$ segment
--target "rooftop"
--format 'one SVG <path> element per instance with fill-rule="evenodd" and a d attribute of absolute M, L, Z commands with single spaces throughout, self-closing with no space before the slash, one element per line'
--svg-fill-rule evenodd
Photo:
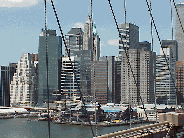
<path fill-rule="evenodd" d="M 71 30 L 66 34 L 82 34 L 83 32 L 81 28 L 71 28 Z"/>

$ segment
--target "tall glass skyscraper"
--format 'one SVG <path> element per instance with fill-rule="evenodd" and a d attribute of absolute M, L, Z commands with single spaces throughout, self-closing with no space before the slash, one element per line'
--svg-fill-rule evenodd
<path fill-rule="evenodd" d="M 61 38 L 60 36 L 56 36 L 56 30 L 47 30 L 47 34 L 48 56 L 48 81 L 50 97 L 50 102 L 54 101 L 56 97 L 55 96 L 56 90 L 58 94 L 59 93 L 61 92 L 61 55 L 62 51 L 61 44 Z M 46 64 L 46 43 L 45 30 L 42 30 L 42 31 L 39 37 L 39 47 L 38 52 L 39 70 L 39 81 L 38 100 L 38 104 L 41 105 L 46 102 L 47 102 L 47 80 L 46 73 L 47 69 Z"/>
<path fill-rule="evenodd" d="M 181 28 L 181 26 L 177 15 L 175 15 L 175 38 L 178 43 L 178 61 L 183 61 L 184 59 L 184 53 L 183 55 L 184 51 L 184 41 L 183 37 L 184 39 L 184 34 Z M 183 28 L 184 26 L 184 3 L 178 3 L 180 4 L 176 4 L 176 7 L 178 11 Z"/>

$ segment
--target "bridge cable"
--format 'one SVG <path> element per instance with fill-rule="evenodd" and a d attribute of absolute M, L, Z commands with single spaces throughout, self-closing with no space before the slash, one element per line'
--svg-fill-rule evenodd
<path fill-rule="evenodd" d="M 47 21 L 46 6 L 46 0 L 44 0 L 45 8 L 45 33 L 46 47 L 46 66 L 47 70 L 46 74 L 47 78 L 47 96 L 48 100 L 47 98 L 48 102 L 47 104 L 48 104 L 47 106 L 48 114 L 48 130 L 49 134 L 48 137 L 50 138 L 50 120 L 49 109 L 49 93 L 48 78 L 48 52 L 47 37 Z"/>
<path fill-rule="evenodd" d="M 156 120 L 156 124 L 157 122 L 157 112 L 156 99 L 156 92 L 155 85 L 156 77 L 155 66 L 153 63 L 154 80 L 154 89 L 155 103 L 155 109 L 156 115 L 155 113 Z M 152 58 L 155 59 L 155 60 L 152 61 L 156 61 L 156 59 L 155 55 L 154 57 L 153 46 L 153 24 L 150 16 L 151 31 L 151 40 L 152 54 Z M 151 0 L 149 0 L 150 5 L 150 9 L 152 13 L 151 3 Z"/>
<path fill-rule="evenodd" d="M 124 41 L 123 43 L 122 39 L 119 27 L 118 26 L 115 16 L 112 6 L 110 0 L 108 0 L 109 4 L 112 14 L 113 15 L 117 30 L 118 30 L 119 36 L 121 39 L 120 40 L 123 45 L 124 51 L 125 49 L 125 54 L 127 59 L 127 63 L 129 68 L 131 71 L 134 81 L 135 84 L 138 89 L 138 84 L 135 78 L 135 76 L 132 69 L 130 62 L 127 48 L 124 47 Z M 148 117 L 144 107 L 144 104 L 142 98 L 140 94 L 140 93 L 139 91 L 139 96 L 142 104 L 143 106 L 144 111 L 146 116 L 147 121 L 148 119 Z"/>
<path fill-rule="evenodd" d="M 170 4 L 171 12 L 171 22 L 172 34 L 172 41 L 173 39 L 173 23 L 172 19 L 173 21 L 172 12 L 172 0 L 170 0 Z"/>
<path fill-rule="evenodd" d="M 150 10 L 151 10 L 147 0 L 146 1 L 147 5 L 149 13 L 150 13 L 150 16 L 152 20 L 154 26 L 157 36 L 158 39 L 163 52 L 165 60 L 167 64 L 168 69 L 167 67 L 168 71 L 169 69 L 169 73 L 173 82 L 173 86 L 174 85 L 176 92 L 177 97 L 178 95 L 177 96 L 178 92 L 173 78 L 173 76 L 169 67 L 168 61 L 166 57 L 166 55 L 162 46 L 162 44 L 159 36 L 158 31 L 156 27 L 155 20 L 154 22 L 153 16 Z M 180 102 L 181 104 L 181 101 L 179 97 Z"/>
<path fill-rule="evenodd" d="M 70 49 L 67 48 L 66 42 L 64 38 L 64 33 L 63 35 L 62 29 L 60 24 L 59 19 L 57 15 L 57 13 L 54 5 L 53 0 L 51 0 L 51 5 L 52 3 L 53 10 L 55 14 L 56 19 L 61 33 L 63 41 L 65 46 L 65 50 L 66 50 L 71 64 L 73 71 L 75 80 L 77 84 L 78 89 L 80 93 L 80 97 L 82 101 L 83 105 L 82 107 L 85 111 L 86 116 L 87 115 L 89 123 L 93 136 L 94 137 L 95 136 L 93 131 L 89 115 L 87 112 L 86 106 L 84 100 L 82 92 L 81 92 L 79 84 L 77 79 L 76 76 L 74 68 L 74 64 L 73 66 L 70 56 Z"/>

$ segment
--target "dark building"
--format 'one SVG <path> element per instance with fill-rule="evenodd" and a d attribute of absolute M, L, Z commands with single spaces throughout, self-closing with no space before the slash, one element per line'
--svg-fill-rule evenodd
<path fill-rule="evenodd" d="M 50 102 L 54 101 L 56 92 L 59 93 L 61 92 L 61 55 L 62 51 L 61 46 L 61 38 L 60 36 L 56 36 L 56 30 L 47 30 L 47 36 L 48 56 L 48 78 L 50 98 Z M 38 81 L 39 79 L 38 98 L 38 104 L 41 105 L 46 102 L 47 102 L 47 82 L 46 73 L 47 69 L 46 64 L 46 43 L 45 30 L 42 30 L 42 31 L 39 37 L 39 44 L 38 55 L 39 67 L 38 72 L 39 76 Z"/>
<path fill-rule="evenodd" d="M 162 40 L 162 47 L 160 50 L 160 55 L 157 55 L 156 58 L 156 92 L 157 104 L 166 104 L 175 105 L 176 103 L 176 91 L 175 86 L 176 74 L 176 62 L 178 59 L 178 44 L 176 40 Z M 165 59 L 165 57 L 167 59 L 167 63 Z M 168 71 L 168 64 L 169 65 L 169 69 Z M 171 75 L 169 71 L 170 69 L 171 73 Z M 162 49 L 163 47 L 163 51 Z M 165 55 L 163 54 L 165 53 Z M 163 52 L 164 50 L 164 53 Z"/>
<path fill-rule="evenodd" d="M 66 41 L 66 45 L 69 51 L 70 48 L 70 56 L 75 56 L 74 52 L 77 51 L 82 50 L 83 40 L 83 32 L 81 28 L 71 28 L 71 30 L 65 35 Z M 65 48 L 65 56 L 68 56 L 68 54 Z"/>
<path fill-rule="evenodd" d="M 115 99 L 114 100 L 116 104 L 119 104 L 121 100 L 121 61 L 117 60 L 115 62 L 115 96 L 114 94 Z"/>
<path fill-rule="evenodd" d="M 109 103 L 120 103 L 121 97 L 121 61 L 115 61 L 115 57 L 113 56 L 108 56 L 104 57 L 101 57 L 100 56 L 99 61 L 95 61 L 91 63 L 91 95 L 94 96 L 96 92 L 96 94 L 97 102 L 104 103 L 102 104 Z"/>
<path fill-rule="evenodd" d="M 101 104 L 105 104 L 107 103 L 108 93 L 107 95 L 108 87 L 108 65 L 107 60 L 104 60 L 100 61 L 95 61 L 91 62 L 91 95 L 95 97 L 96 97 L 96 100 L 95 99 L 94 97 L 94 102 L 97 101 L 98 102 Z"/>
<path fill-rule="evenodd" d="M 175 38 L 178 43 L 178 59 L 179 61 L 183 61 L 184 59 L 184 53 L 183 55 L 184 51 L 184 38 L 183 40 L 184 35 L 183 31 L 182 31 L 180 23 L 177 15 L 175 15 Z M 181 22 L 183 25 L 184 20 L 183 16 L 184 12 L 184 3 L 177 3 L 176 6 L 178 12 L 180 17 Z"/>
<path fill-rule="evenodd" d="M 9 66 L 1 66 L 1 94 L 0 101 L 1 99 L 0 104 L 2 106 L 10 106 L 10 84 L 13 78 L 13 76 L 16 71 L 16 67 L 17 63 L 10 63 Z"/>
<path fill-rule="evenodd" d="M 178 104 L 184 103 L 184 61 L 176 61 L 176 88 L 177 92 L 176 90 L 177 94 L 177 100 Z"/>
<path fill-rule="evenodd" d="M 91 51 L 89 50 L 79 50 L 81 51 L 76 51 L 74 52 L 75 56 L 80 57 L 80 87 L 81 91 L 85 97 L 86 96 L 87 96 L 91 94 Z"/>

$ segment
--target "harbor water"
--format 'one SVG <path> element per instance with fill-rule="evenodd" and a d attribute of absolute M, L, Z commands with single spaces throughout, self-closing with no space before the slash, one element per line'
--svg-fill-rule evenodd
<path fill-rule="evenodd" d="M 12 119 L 0 119 L 0 138 L 47 138 L 48 136 L 48 122 L 46 121 L 27 121 L 27 118 L 14 118 Z M 91 138 L 93 137 L 92 132 L 90 126 L 75 125 L 63 124 L 55 124 L 51 123 L 51 138 Z M 129 125 L 125 125 L 123 126 L 103 127 L 98 127 L 97 129 L 98 135 L 100 135 L 104 134 L 122 130 L 129 129 Z M 146 125 L 144 124 L 135 124 L 131 126 L 134 127 L 138 127 L 136 126 Z M 95 127 L 93 127 L 93 130 L 95 134 Z"/>

